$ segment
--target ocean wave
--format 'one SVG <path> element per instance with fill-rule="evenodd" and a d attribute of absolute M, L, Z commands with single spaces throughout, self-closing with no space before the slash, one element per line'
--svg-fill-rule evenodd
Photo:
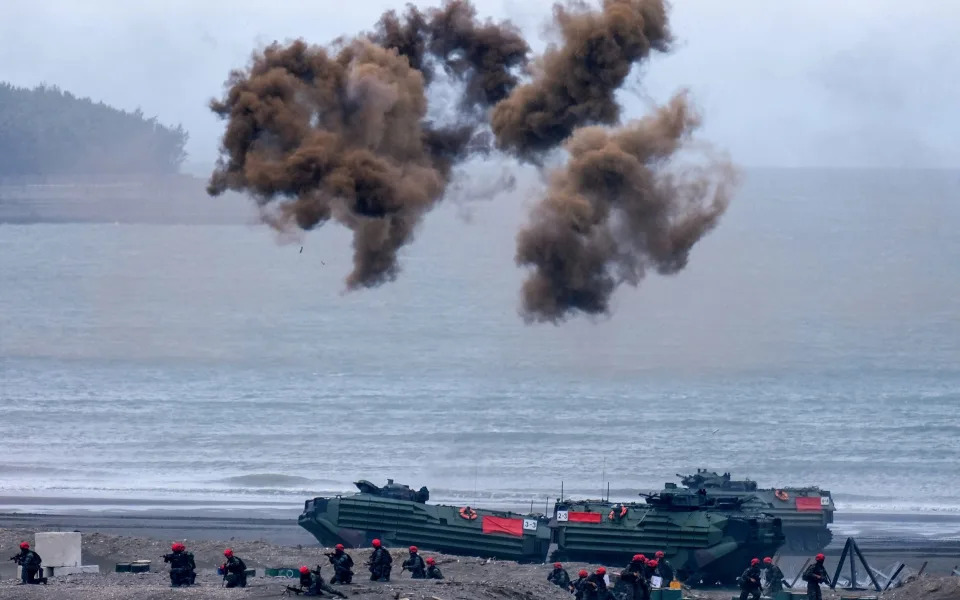
<path fill-rule="evenodd" d="M 253 474 L 234 476 L 212 481 L 211 483 L 225 484 L 246 487 L 254 487 L 258 488 L 273 487 L 287 488 L 288 487 L 302 486 L 321 482 L 300 476 L 295 476 L 273 473 L 262 473 L 260 474 Z"/>

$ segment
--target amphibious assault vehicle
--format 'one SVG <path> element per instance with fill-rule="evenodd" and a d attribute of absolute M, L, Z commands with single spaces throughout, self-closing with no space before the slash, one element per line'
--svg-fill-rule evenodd
<path fill-rule="evenodd" d="M 828 527 L 833 521 L 835 506 L 830 492 L 814 486 L 777 488 L 759 488 L 756 482 L 749 479 L 733 480 L 729 472 L 723 474 L 699 468 L 695 474 L 677 475 L 683 487 L 692 490 L 704 490 L 708 497 L 719 496 L 729 497 L 734 496 L 744 499 L 743 507 L 767 514 L 781 519 L 785 541 L 785 549 L 789 551 L 809 553 L 823 551 L 832 539 L 832 533 Z M 675 483 L 666 483 L 664 491 L 671 492 L 679 489 Z"/>
<path fill-rule="evenodd" d="M 645 502 L 618 504 L 607 501 L 588 501 L 557 500 L 552 517 L 481 509 L 476 507 L 426 504 L 428 493 L 424 487 L 418 492 L 389 481 L 383 489 L 364 481 L 355 483 L 360 493 L 308 499 L 297 522 L 325 546 L 368 547 L 375 537 L 389 547 L 417 546 L 436 552 L 538 563 L 565 558 L 621 567 L 637 552 L 651 555 L 661 549 L 688 584 L 732 583 L 752 557 L 772 555 L 783 542 L 780 520 L 744 508 L 742 499 L 715 497 L 685 491 L 650 495 Z"/>
<path fill-rule="evenodd" d="M 766 516 L 743 508 L 743 501 L 735 497 L 714 497 L 683 491 L 679 493 L 666 492 L 647 495 L 645 503 L 613 503 L 609 501 L 562 501 L 557 503 L 554 516 L 550 523 L 557 546 L 555 559 L 601 562 L 618 566 L 627 564 L 634 553 L 640 553 L 652 557 L 657 550 L 662 550 L 677 572 L 677 578 L 690 585 L 734 584 L 745 565 L 754 557 L 772 556 L 784 542 L 780 519 Z"/>
<path fill-rule="evenodd" d="M 353 548 L 368 547 L 373 539 L 379 539 L 386 547 L 404 547 L 412 545 L 439 552 L 506 559 L 522 562 L 542 562 L 547 554 L 551 537 L 547 519 L 541 515 L 523 515 L 516 513 L 481 509 L 465 506 L 427 505 L 428 491 L 423 487 L 418 493 L 389 479 L 386 487 L 380 488 L 365 481 L 355 482 L 360 493 L 329 498 L 319 497 L 306 501 L 304 509 L 298 520 L 298 524 L 315 536 L 321 544 L 328 547 L 340 543 Z"/>

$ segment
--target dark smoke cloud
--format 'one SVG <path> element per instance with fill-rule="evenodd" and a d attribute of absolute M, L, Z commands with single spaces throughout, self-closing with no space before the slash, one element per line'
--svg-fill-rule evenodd
<path fill-rule="evenodd" d="M 570 136 L 576 127 L 594 124 L 614 124 L 619 120 L 620 108 L 613 95 L 624 82 L 634 64 L 649 55 L 651 49 L 667 52 L 672 38 L 668 28 L 666 8 L 662 0 L 603 0 L 601 11 L 591 10 L 583 3 L 572 4 L 569 8 L 555 5 L 555 21 L 561 33 L 562 46 L 550 46 L 540 62 L 539 71 L 533 81 L 516 88 L 510 97 L 496 106 L 492 114 L 492 124 L 498 147 L 526 159 L 534 159 L 537 155 L 555 148 Z"/>
<path fill-rule="evenodd" d="M 397 251 L 412 240 L 416 226 L 447 190 L 457 163 L 497 148 L 517 160 L 539 164 L 544 154 L 563 146 L 571 156 L 566 166 L 550 173 L 547 194 L 518 238 L 517 264 L 534 267 L 523 287 L 523 314 L 526 320 L 559 322 L 575 312 L 608 313 L 611 293 L 622 283 L 637 285 L 649 269 L 672 274 L 685 267 L 692 246 L 715 225 L 728 205 L 733 169 L 723 160 L 681 170 L 674 155 L 687 145 L 700 120 L 681 93 L 651 116 L 617 129 L 621 110 L 614 97 L 634 66 L 655 51 L 668 52 L 672 40 L 664 0 L 603 0 L 598 9 L 577 1 L 553 9 L 562 44 L 550 47 L 535 65 L 527 65 L 529 46 L 510 23 L 481 22 L 467 0 L 448 0 L 439 8 L 385 12 L 372 32 L 323 48 L 298 41 L 288 45 L 275 44 L 255 55 L 248 69 L 230 74 L 226 96 L 210 105 L 227 122 L 220 161 L 210 180 L 209 192 L 247 191 L 256 197 L 265 221 L 280 230 L 312 229 L 332 219 L 354 230 L 354 269 L 347 279 L 348 288 L 376 286 L 398 275 Z M 444 78 L 460 92 L 441 124 L 428 118 L 427 86 Z M 532 76 L 520 85 L 520 74 Z"/>
<path fill-rule="evenodd" d="M 621 282 L 637 286 L 650 266 L 662 274 L 673 274 L 686 266 L 692 245 L 715 226 L 728 205 L 735 175 L 731 166 L 722 160 L 672 171 L 670 160 L 700 124 L 700 117 L 688 106 L 686 96 L 682 92 L 650 116 L 617 129 L 596 126 L 578 129 L 565 144 L 571 158 L 566 166 L 551 173 L 547 196 L 533 211 L 531 224 L 518 234 L 517 263 L 536 268 L 522 287 L 522 312 L 526 320 L 560 322 L 576 310 L 595 315 L 608 312 L 610 296 Z"/>
<path fill-rule="evenodd" d="M 249 69 L 231 73 L 225 98 L 211 102 L 212 110 L 227 121 L 220 158 L 207 190 L 214 196 L 229 189 L 253 193 L 261 209 L 264 221 L 281 231 L 293 226 L 309 231 L 332 218 L 354 230 L 354 269 L 347 279 L 348 288 L 376 286 L 397 276 L 397 251 L 411 240 L 418 222 L 444 194 L 453 165 L 474 153 L 489 151 L 489 142 L 476 135 L 478 110 L 506 97 L 518 80 L 510 70 L 525 64 L 528 46 L 509 24 L 479 23 L 470 3 L 454 0 L 424 14 L 409 6 L 403 20 L 394 13 L 384 15 L 376 33 L 350 40 L 341 40 L 337 49 L 311 46 L 300 40 L 288 45 L 273 44 L 254 57 Z M 459 122 L 441 128 L 427 121 L 426 85 L 438 66 L 465 85 Z"/>

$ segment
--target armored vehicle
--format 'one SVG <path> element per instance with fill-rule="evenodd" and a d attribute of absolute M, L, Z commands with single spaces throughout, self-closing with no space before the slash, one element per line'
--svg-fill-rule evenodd
<path fill-rule="evenodd" d="M 759 488 L 756 482 L 749 479 L 733 480 L 729 472 L 721 474 L 699 468 L 695 474 L 677 475 L 684 487 L 691 490 L 704 490 L 708 496 L 736 496 L 744 499 L 743 508 L 756 510 L 781 519 L 784 534 L 786 538 L 785 549 L 794 552 L 814 553 L 824 550 L 833 538 L 828 525 L 833 522 L 835 506 L 830 492 L 816 487 Z M 675 483 L 666 483 L 665 492 L 678 489 Z"/>
<path fill-rule="evenodd" d="M 340 543 L 352 548 L 368 547 L 373 539 L 379 539 L 387 547 L 405 547 L 413 544 L 423 549 L 446 553 L 513 560 L 520 562 L 544 562 L 551 542 L 548 519 L 541 515 L 524 515 L 516 513 L 480 509 L 467 506 L 429 505 L 425 503 L 429 495 L 426 487 L 417 492 L 388 480 L 388 485 L 381 489 L 365 481 L 355 482 L 360 493 L 327 498 L 319 497 L 306 501 L 304 509 L 298 520 L 298 524 L 315 536 L 321 544 L 328 547 Z M 409 497 L 408 491 L 422 500 Z"/>
<path fill-rule="evenodd" d="M 389 547 L 418 546 L 423 549 L 453 554 L 542 563 L 547 560 L 572 559 L 622 568 L 638 551 L 652 556 L 660 549 L 678 570 L 678 576 L 690 585 L 732 583 L 752 557 L 772 555 L 783 542 L 780 520 L 744 508 L 743 498 L 710 496 L 685 490 L 649 495 L 645 502 L 617 504 L 607 501 L 557 500 L 552 517 L 481 509 L 469 506 L 433 505 L 410 498 L 410 492 L 428 498 L 425 487 L 418 492 L 390 483 L 382 489 L 362 480 L 355 483 L 360 493 L 308 499 L 298 522 L 324 546 L 368 547 L 375 537 Z"/>
<path fill-rule="evenodd" d="M 634 554 L 641 553 L 651 557 L 660 549 L 677 571 L 677 578 L 688 585 L 733 584 L 751 558 L 773 555 L 784 541 L 780 519 L 765 516 L 743 508 L 741 499 L 734 497 L 712 497 L 683 490 L 678 493 L 664 492 L 647 496 L 645 503 L 612 503 L 608 501 L 561 501 L 556 504 L 554 517 L 550 522 L 557 548 L 555 559 L 600 562 L 616 566 L 626 565 Z"/>

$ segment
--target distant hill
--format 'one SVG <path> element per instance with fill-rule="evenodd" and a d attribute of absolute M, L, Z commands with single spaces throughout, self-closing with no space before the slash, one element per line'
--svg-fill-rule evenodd
<path fill-rule="evenodd" d="M 177 173 L 186 157 L 185 146 L 189 135 L 181 126 L 171 127 L 160 124 L 155 117 L 146 119 L 141 111 L 127 112 L 87 98 L 79 98 L 54 86 L 41 85 L 32 89 L 16 87 L 7 83 L 0 83 L 0 178 L 9 180 L 42 177 L 165 175 Z"/>

